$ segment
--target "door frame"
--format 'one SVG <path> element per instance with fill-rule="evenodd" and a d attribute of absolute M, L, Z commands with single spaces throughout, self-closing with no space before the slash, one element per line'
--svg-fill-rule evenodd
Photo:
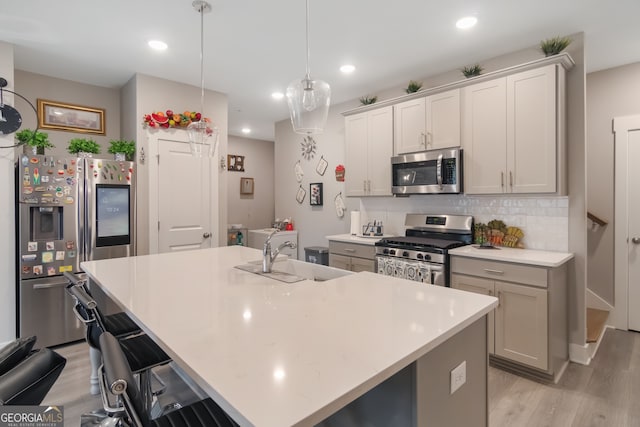
<path fill-rule="evenodd" d="M 628 174 L 628 148 L 629 140 L 628 135 L 630 131 L 640 131 L 640 115 L 633 115 L 613 118 L 614 148 L 614 195 L 615 199 L 614 232 L 614 301 L 613 320 L 614 326 L 618 329 L 628 330 L 628 315 L 629 311 L 628 302 L 629 289 L 628 276 L 629 263 L 628 256 Z"/>

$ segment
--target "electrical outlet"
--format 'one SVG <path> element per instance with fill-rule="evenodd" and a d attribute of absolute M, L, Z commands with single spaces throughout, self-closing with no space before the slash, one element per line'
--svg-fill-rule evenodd
<path fill-rule="evenodd" d="M 450 372 L 450 394 L 452 394 L 462 386 L 466 381 L 466 361 L 464 361 L 455 368 Z"/>

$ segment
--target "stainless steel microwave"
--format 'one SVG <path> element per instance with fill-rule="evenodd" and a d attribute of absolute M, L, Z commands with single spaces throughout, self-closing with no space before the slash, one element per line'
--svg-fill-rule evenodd
<path fill-rule="evenodd" d="M 455 194 L 463 192 L 463 170 L 462 165 L 463 157 L 461 148 L 449 148 L 437 150 L 430 150 L 391 157 L 392 175 L 392 193 L 396 195 L 425 194 Z"/>

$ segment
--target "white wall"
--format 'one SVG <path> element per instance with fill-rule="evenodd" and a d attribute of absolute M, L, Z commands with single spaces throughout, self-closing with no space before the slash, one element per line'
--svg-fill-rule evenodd
<path fill-rule="evenodd" d="M 640 62 L 593 73 L 587 75 L 587 163 L 589 172 L 588 177 L 588 211 L 609 222 L 607 226 L 590 229 L 588 236 L 588 288 L 610 304 L 614 304 L 614 138 L 612 130 L 612 121 L 614 117 L 640 114 Z"/>
<path fill-rule="evenodd" d="M 16 336 L 16 327 L 15 318 L 16 314 L 15 252 L 14 185 L 14 149 L 0 148 L 0 239 L 2 243 L 0 247 L 0 348 L 7 342 L 13 340 Z M 14 74 L 13 45 L 0 42 L 0 76 L 8 81 L 6 89 L 20 93 L 16 88 Z M 14 95 L 4 92 L 4 102 L 8 105 L 15 105 L 21 115 L 26 116 L 30 113 L 14 104 Z M 0 135 L 0 147 L 6 147 L 14 144 L 14 136 L 10 135 Z"/>
<path fill-rule="evenodd" d="M 200 110 L 200 88 L 143 74 L 136 74 L 122 89 L 123 111 L 134 112 L 123 117 L 123 127 L 128 133 L 135 129 L 138 152 L 142 149 L 148 152 L 147 132 L 164 132 L 163 129 L 148 131 L 142 125 L 144 114 L 171 109 L 176 112 Z M 216 160 L 212 163 L 218 171 L 218 187 L 212 190 L 212 209 L 213 221 L 219 224 L 218 230 L 213 236 L 218 245 L 226 245 L 227 205 L 226 201 L 227 193 L 226 173 L 219 166 L 219 158 L 226 158 L 227 149 L 228 115 L 228 103 L 226 94 L 205 90 L 204 115 L 212 120 L 212 124 L 219 128 L 220 134 Z M 145 163 L 138 163 L 137 208 L 137 255 L 149 254 L 147 222 L 149 210 L 155 208 L 148 206 L 148 163 L 155 160 L 147 157 Z M 174 132 L 185 132 L 178 129 Z"/>
<path fill-rule="evenodd" d="M 274 173 L 274 141 L 269 141 L 245 138 L 234 136 L 229 136 L 228 145 L 228 154 L 244 156 L 244 172 L 233 171 L 227 170 L 227 216 L 229 224 L 240 224 L 249 229 L 258 229 L 270 227 L 275 218 Z M 254 178 L 254 193 L 250 195 L 240 194 L 240 179 L 245 177 Z"/>
<path fill-rule="evenodd" d="M 37 107 L 37 99 L 43 99 L 68 104 L 86 106 L 105 109 L 105 135 L 92 135 L 75 132 L 61 131 L 46 129 L 41 131 L 48 133 L 50 141 L 56 146 L 46 151 L 48 155 L 61 156 L 69 156 L 67 149 L 69 141 L 74 138 L 91 138 L 101 145 L 101 153 L 95 157 L 112 159 L 113 155 L 107 152 L 109 146 L 108 141 L 114 139 L 120 139 L 120 93 L 118 89 L 95 86 L 23 71 L 16 69 L 15 74 L 17 90 Z M 23 128 L 36 129 L 37 119 L 26 102 L 19 100 L 16 105 L 20 108 L 20 112 L 25 110 Z"/>
<path fill-rule="evenodd" d="M 340 107 L 333 106 L 330 112 L 326 128 L 323 134 L 314 137 L 318 148 L 313 159 L 307 160 L 301 157 L 301 144 L 303 136 L 293 132 L 291 122 L 287 120 L 276 123 L 275 164 L 275 216 L 281 219 L 291 217 L 295 228 L 298 232 L 298 259 L 304 259 L 304 248 L 311 246 L 327 246 L 326 235 L 338 234 L 348 232 L 349 222 L 348 212 L 341 218 L 337 218 L 334 199 L 341 191 L 344 197 L 344 183 L 335 180 L 335 169 L 338 164 L 344 164 L 344 119 L 340 114 Z M 323 183 L 323 206 L 313 206 L 309 205 L 309 183 Z M 320 176 L 315 170 L 321 155 L 329 163 L 324 176 Z M 294 169 L 299 160 L 305 174 L 301 183 L 297 182 Z M 296 194 L 300 185 L 306 192 L 305 200 L 300 205 L 296 200 Z M 350 208 L 358 207 L 358 199 L 343 198 Z"/>

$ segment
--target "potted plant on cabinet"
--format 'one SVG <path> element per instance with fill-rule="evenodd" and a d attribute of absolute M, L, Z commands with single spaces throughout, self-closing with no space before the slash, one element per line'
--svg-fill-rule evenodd
<path fill-rule="evenodd" d="M 466 78 L 475 77 L 475 76 L 479 76 L 483 70 L 483 68 L 478 64 L 473 64 L 475 65 L 467 66 L 463 67 L 461 71 Z"/>
<path fill-rule="evenodd" d="M 371 96 L 367 95 L 365 96 L 364 96 L 359 99 L 362 105 L 369 105 L 375 103 L 377 100 L 377 96 Z"/>
<path fill-rule="evenodd" d="M 115 155 L 115 160 L 122 161 L 126 160 L 131 161 L 133 160 L 133 156 L 135 152 L 136 148 L 135 141 L 119 140 L 111 140 L 109 149 L 108 147 L 108 152 Z"/>
<path fill-rule="evenodd" d="M 414 93 L 418 91 L 422 88 L 423 84 L 422 82 L 418 82 L 411 79 L 405 91 L 407 94 Z"/>
<path fill-rule="evenodd" d="M 91 157 L 91 154 L 100 154 L 100 147 L 98 143 L 91 139 L 81 138 L 74 138 L 69 141 L 69 145 L 67 151 L 72 154 L 78 154 L 82 156 L 83 153 L 88 154 L 88 157 Z"/>
<path fill-rule="evenodd" d="M 558 36 L 552 38 L 541 41 L 540 48 L 544 54 L 548 57 L 559 53 L 567 47 L 571 42 L 571 38 L 567 37 L 562 37 Z"/>
<path fill-rule="evenodd" d="M 55 146 L 50 142 L 48 138 L 48 134 L 44 132 L 34 131 L 30 129 L 24 129 L 21 131 L 16 133 L 15 136 L 19 143 L 25 147 L 25 152 L 28 150 L 34 154 L 45 155 L 45 148 L 54 148 Z"/>

